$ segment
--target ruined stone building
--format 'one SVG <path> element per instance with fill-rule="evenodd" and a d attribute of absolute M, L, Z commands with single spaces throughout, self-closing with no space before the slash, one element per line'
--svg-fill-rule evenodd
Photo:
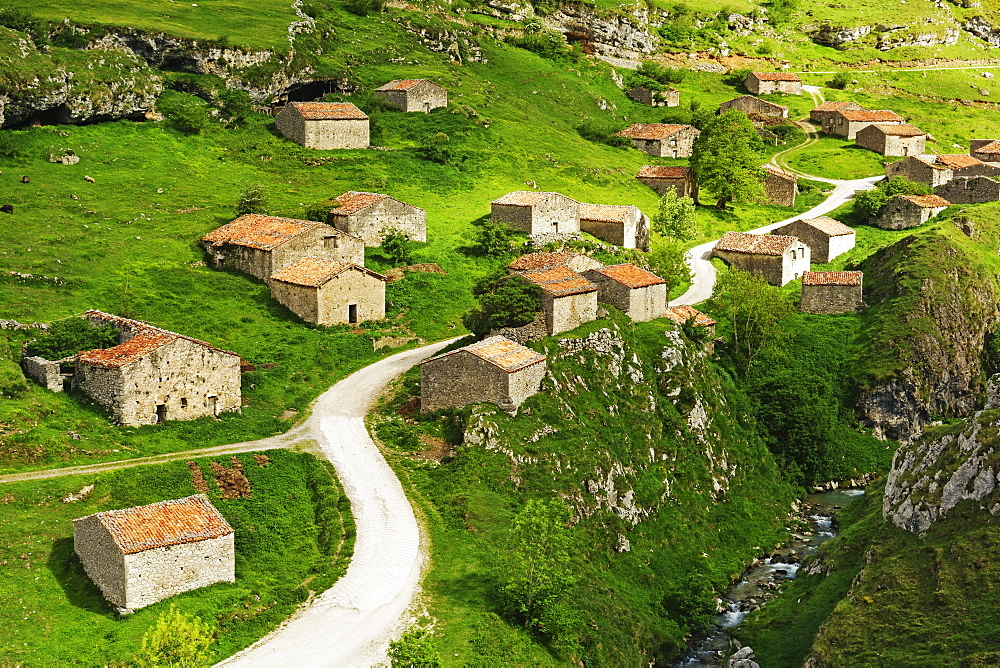
<path fill-rule="evenodd" d="M 426 242 L 426 211 L 421 208 L 405 203 L 388 195 L 377 193 L 349 191 L 333 199 L 336 206 L 328 214 L 328 223 L 338 229 L 362 239 L 367 246 L 380 246 L 385 229 L 405 234 L 413 241 Z"/>
<path fill-rule="evenodd" d="M 629 98 L 636 102 L 650 106 L 657 107 L 675 107 L 680 105 L 680 92 L 670 87 L 666 87 L 661 90 L 642 85 L 638 85 L 628 90 L 626 94 Z"/>
<path fill-rule="evenodd" d="M 231 268 L 251 275 L 265 281 L 282 268 L 304 257 L 313 257 L 338 262 L 364 264 L 364 242 L 360 238 L 320 222 L 285 218 L 256 214 L 246 214 L 202 237 L 202 244 L 208 254 L 211 265 L 217 268 Z"/>
<path fill-rule="evenodd" d="M 86 312 L 85 318 L 96 324 L 110 324 L 120 332 L 120 343 L 114 347 L 81 352 L 77 357 L 73 385 L 110 413 L 117 424 L 130 426 L 154 424 L 169 420 L 189 420 L 241 409 L 240 356 L 233 352 L 222 350 L 202 341 L 136 321 L 93 310 Z"/>
<path fill-rule="evenodd" d="M 408 80 L 394 80 L 375 89 L 374 93 L 376 97 L 380 97 L 399 109 L 406 112 L 422 112 L 426 113 L 436 108 L 447 106 L 447 90 L 441 86 L 427 79 L 410 79 Z"/>
<path fill-rule="evenodd" d="M 881 125 L 899 125 L 906 123 L 904 119 L 894 112 L 887 110 L 838 110 L 830 113 L 823 126 L 823 133 L 840 136 L 848 140 L 855 139 L 858 132 L 864 128 L 877 123 Z"/>
<path fill-rule="evenodd" d="M 761 277 L 772 285 L 782 286 L 793 280 L 798 279 L 810 267 L 810 250 L 798 237 L 779 235 L 761 235 L 729 231 L 718 241 L 713 250 L 713 255 L 722 259 L 733 267 Z"/>
<path fill-rule="evenodd" d="M 570 330 L 597 318 L 597 302 L 598 286 L 567 267 L 563 266 L 545 270 L 517 272 L 523 279 L 538 286 L 541 290 L 540 298 L 546 326 L 547 333 L 551 335 Z"/>
<path fill-rule="evenodd" d="M 966 178 L 975 176 L 1000 177 L 1000 163 L 986 163 L 966 154 L 938 154 L 934 156 L 936 163 L 944 166 L 950 170 L 953 178 Z"/>
<path fill-rule="evenodd" d="M 693 326 L 705 328 L 711 337 L 715 337 L 715 332 L 717 321 L 709 316 L 688 305 L 677 305 L 679 306 L 669 307 L 665 312 L 665 316 L 680 325 L 690 322 Z"/>
<path fill-rule="evenodd" d="M 538 391 L 546 370 L 546 356 L 501 336 L 492 336 L 476 343 L 433 357 L 421 363 L 421 410 L 425 412 L 480 403 L 493 403 L 505 410 L 515 410 L 526 399 Z"/>
<path fill-rule="evenodd" d="M 604 266 L 601 262 L 581 253 L 563 252 L 534 252 L 522 256 L 508 264 L 507 268 L 512 273 L 521 273 L 529 271 L 539 271 L 565 267 L 574 272 L 581 273 L 590 269 L 599 268 Z"/>
<path fill-rule="evenodd" d="M 912 125 L 905 124 L 873 124 L 859 130 L 856 134 L 856 141 L 857 145 L 887 156 L 900 156 L 919 155 L 924 153 L 927 138 L 926 133 Z"/>
<path fill-rule="evenodd" d="M 679 197 L 689 197 L 697 200 L 698 192 L 698 186 L 692 169 L 687 166 L 667 166 L 645 165 L 637 173 L 635 178 L 655 191 L 662 197 L 668 189 L 673 189 Z"/>
<path fill-rule="evenodd" d="M 203 493 L 136 507 L 101 512 L 73 520 L 74 549 L 88 575 L 110 604 L 124 611 L 132 611 L 181 593 L 220 582 L 235 582 L 234 530 Z"/>
<path fill-rule="evenodd" d="M 972 139 L 970 145 L 970 155 L 975 158 L 983 162 L 990 162 L 988 163 L 1000 162 L 1000 140 L 988 139 Z"/>
<path fill-rule="evenodd" d="M 864 306 L 862 285 L 863 271 L 839 271 L 819 272 L 807 271 L 803 276 L 799 310 L 806 313 L 819 314 L 831 314 L 857 312 Z"/>
<path fill-rule="evenodd" d="M 810 111 L 810 120 L 821 127 L 825 127 L 827 120 L 834 112 L 847 110 L 854 111 L 863 110 L 862 106 L 854 102 L 848 101 L 830 101 L 822 104 L 814 108 Z"/>
<path fill-rule="evenodd" d="M 797 175 L 767 162 L 762 168 L 765 172 L 765 178 L 764 182 L 766 195 L 766 203 L 789 207 L 794 206 L 797 193 Z"/>
<path fill-rule="evenodd" d="M 982 203 L 1000 201 L 1000 183 L 996 179 L 983 176 L 957 178 L 935 188 L 935 194 L 954 204 Z"/>
<path fill-rule="evenodd" d="M 631 264 L 621 264 L 585 271 L 583 276 L 598 286 L 598 301 L 611 305 L 621 310 L 633 321 L 643 322 L 663 317 L 667 304 L 667 287 L 664 279 L 644 269 Z"/>
<path fill-rule="evenodd" d="M 369 117 L 352 103 L 292 102 L 275 115 L 275 123 L 279 131 L 288 138 L 308 148 L 325 150 L 367 148 L 369 144 Z"/>
<path fill-rule="evenodd" d="M 952 204 L 947 200 L 937 195 L 896 195 L 885 204 L 872 224 L 880 228 L 897 230 L 915 227 L 922 225 Z"/>
<path fill-rule="evenodd" d="M 653 123 L 641 123 L 632 125 L 615 135 L 630 139 L 634 147 L 654 157 L 686 158 L 691 156 L 695 139 L 700 135 L 700 131 L 690 125 L 684 125 Z"/>
<path fill-rule="evenodd" d="M 781 105 L 765 101 L 759 98 L 749 95 L 743 95 L 720 104 L 719 109 L 719 113 L 723 113 L 729 109 L 734 108 L 750 116 L 773 116 L 779 118 L 788 118 L 789 111 L 788 107 Z"/>
<path fill-rule="evenodd" d="M 952 171 L 944 164 L 938 162 L 936 155 L 911 155 L 898 161 L 887 164 L 885 170 L 887 178 L 905 178 L 912 181 L 929 185 L 933 187 L 946 183 L 952 179 Z"/>
<path fill-rule="evenodd" d="M 305 321 L 321 325 L 354 324 L 369 320 L 377 320 L 385 317 L 385 294 L 387 278 L 360 265 L 304 258 L 273 274 L 270 282 L 271 294 L 274 299 L 287 307 Z"/>
<path fill-rule="evenodd" d="M 636 248 L 648 252 L 650 222 L 648 217 L 634 205 L 604 205 L 580 203 L 580 229 L 605 242 L 629 249 Z"/>
<path fill-rule="evenodd" d="M 531 236 L 579 233 L 580 229 L 580 204 L 575 200 L 556 192 L 515 191 L 505 195 L 491 203 L 492 220 L 502 222 Z"/>
<path fill-rule="evenodd" d="M 836 220 L 826 216 L 821 216 L 816 218 L 796 220 L 773 230 L 771 234 L 798 237 L 810 250 L 810 261 L 816 263 L 827 263 L 856 246 L 856 230 Z"/>
<path fill-rule="evenodd" d="M 744 81 L 745 88 L 755 95 L 780 93 L 800 95 L 802 91 L 802 80 L 797 75 L 784 72 L 751 72 Z"/>

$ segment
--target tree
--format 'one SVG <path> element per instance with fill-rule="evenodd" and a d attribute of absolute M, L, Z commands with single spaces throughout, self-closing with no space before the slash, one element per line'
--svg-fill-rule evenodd
<path fill-rule="evenodd" d="M 541 309 L 540 290 L 536 285 L 525 280 L 519 276 L 509 275 L 502 270 L 480 280 L 474 287 L 473 292 L 480 304 L 479 308 L 467 312 L 462 319 L 466 328 L 479 336 L 484 336 L 492 329 L 503 327 L 517 327 L 530 323 Z"/>
<path fill-rule="evenodd" d="M 697 230 L 694 201 L 689 197 L 678 197 L 675 189 L 669 188 L 659 200 L 657 212 L 653 216 L 651 222 L 653 231 L 679 241 L 688 241 L 694 238 Z"/>
<path fill-rule="evenodd" d="M 904 194 L 911 195 L 918 195 L 931 194 L 934 190 L 928 185 L 912 181 L 902 177 L 894 177 L 887 180 L 880 181 L 873 189 L 860 192 L 855 196 L 854 205 L 854 211 L 867 219 L 875 218 L 880 214 L 881 210 L 890 199 L 896 195 Z"/>
<path fill-rule="evenodd" d="M 157 100 L 156 106 L 170 125 L 184 134 L 199 134 L 211 125 L 211 120 L 208 115 L 209 106 L 205 101 L 194 95 L 188 93 L 171 90 L 165 90 Z"/>
<path fill-rule="evenodd" d="M 200 668 L 213 664 L 206 649 L 213 643 L 213 634 L 210 625 L 195 616 L 181 613 L 173 603 L 169 609 L 158 617 L 155 626 L 143 635 L 141 649 L 135 657 L 135 664 L 144 668 L 167 666 L 182 668 Z"/>
<path fill-rule="evenodd" d="M 713 308 L 728 321 L 731 338 L 728 346 L 732 353 L 733 360 L 745 372 L 749 371 L 755 359 L 762 351 L 779 344 L 785 333 L 780 325 L 783 320 L 794 315 L 795 311 L 781 289 L 768 284 L 761 278 L 737 269 L 732 269 L 719 277 L 711 303 Z"/>
<path fill-rule="evenodd" d="M 685 257 L 685 250 L 683 244 L 675 239 L 666 238 L 664 239 L 656 239 L 652 242 L 650 250 L 647 256 L 651 271 L 664 279 L 667 283 L 667 292 L 668 296 L 676 285 L 691 281 L 691 272 Z"/>
<path fill-rule="evenodd" d="M 475 242 L 483 254 L 490 257 L 505 257 L 511 255 L 513 251 L 512 246 L 516 235 L 508 224 L 496 221 L 491 218 L 487 217 L 480 221 L 474 222 L 476 229 L 474 235 Z"/>
<path fill-rule="evenodd" d="M 245 187 L 241 192 L 235 210 L 237 216 L 248 214 L 267 214 L 267 198 L 262 186 L 258 184 L 253 184 Z"/>
<path fill-rule="evenodd" d="M 381 253 L 389 262 L 396 266 L 401 266 L 413 264 L 412 248 L 412 243 L 408 235 L 397 230 L 387 228 L 382 230 L 382 236 Z"/>
<path fill-rule="evenodd" d="M 28 344 L 25 352 L 31 356 L 38 356 L 51 360 L 58 360 L 75 354 L 81 351 L 112 347 L 118 344 L 118 331 L 109 324 L 94 325 L 82 318 L 73 317 L 51 323 L 46 332 Z"/>
<path fill-rule="evenodd" d="M 764 173 L 760 166 L 763 160 L 758 150 L 760 140 L 752 123 L 746 115 L 735 109 L 730 109 L 706 123 L 694 145 L 690 163 L 701 187 L 709 190 L 718 196 L 717 208 L 725 209 L 730 201 L 752 201 L 760 199 L 764 193 Z"/>

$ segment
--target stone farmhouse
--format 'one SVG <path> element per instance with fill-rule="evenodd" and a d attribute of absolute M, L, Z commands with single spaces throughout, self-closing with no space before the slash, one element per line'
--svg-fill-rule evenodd
<path fill-rule="evenodd" d="M 856 139 L 857 132 L 866 127 L 877 123 L 881 125 L 902 125 L 905 120 L 894 112 L 887 110 L 863 110 L 840 110 L 832 112 L 827 118 L 822 129 L 824 133 L 843 137 L 848 140 Z"/>
<path fill-rule="evenodd" d="M 273 275 L 270 281 L 271 294 L 274 299 L 287 307 L 305 321 L 321 325 L 354 324 L 369 320 L 377 320 L 385 317 L 385 294 L 387 278 L 360 265 L 307 258 L 303 258 Z"/>
<path fill-rule="evenodd" d="M 806 271 L 803 276 L 799 310 L 806 313 L 819 314 L 830 314 L 856 312 L 864 307 L 862 289 L 863 271 L 840 271 L 820 272 Z"/>
<path fill-rule="evenodd" d="M 855 140 L 858 145 L 886 156 L 900 156 L 919 155 L 925 153 L 927 134 L 910 124 L 887 125 L 881 124 L 874 124 L 863 128 L 857 132 Z"/>
<path fill-rule="evenodd" d="M 431 358 L 421 363 L 421 410 L 425 412 L 479 403 L 492 403 L 507 411 L 516 410 L 525 399 L 537 393 L 546 370 L 546 356 L 501 336 L 492 336 L 478 342 Z"/>
<path fill-rule="evenodd" d="M 873 223 L 877 227 L 896 230 L 912 228 L 922 225 L 948 207 L 952 203 L 937 195 L 896 195 L 886 203 Z"/>
<path fill-rule="evenodd" d="M 209 256 L 211 265 L 217 268 L 229 267 L 266 281 L 281 268 L 304 257 L 315 257 L 337 262 L 364 263 L 364 243 L 362 239 L 320 222 L 285 218 L 256 214 L 246 214 L 202 237 L 202 244 Z"/>
<path fill-rule="evenodd" d="M 91 580 L 99 587 L 106 600 L 120 610 L 130 612 L 184 592 L 221 582 L 235 582 L 234 530 L 203 493 L 137 507 L 101 512 L 73 520 L 74 550 Z"/>
<path fill-rule="evenodd" d="M 598 301 L 611 305 L 621 310 L 635 322 L 644 322 L 663 317 L 667 303 L 667 288 L 665 279 L 632 264 L 621 264 L 590 270 L 583 273 L 585 278 L 598 285 Z"/>
<path fill-rule="evenodd" d="M 693 326 L 706 328 L 710 336 L 714 337 L 717 321 L 707 315 L 688 305 L 680 305 L 667 308 L 664 315 L 668 318 L 680 325 L 690 322 Z"/>
<path fill-rule="evenodd" d="M 1000 140 L 986 139 L 972 139 L 970 145 L 970 155 L 983 162 L 1000 162 Z"/>
<path fill-rule="evenodd" d="M 604 205 L 580 203 L 580 229 L 608 243 L 629 249 L 637 248 L 644 251 L 648 251 L 650 230 L 650 222 L 648 217 L 634 205 Z"/>
<path fill-rule="evenodd" d="M 597 318 L 597 306 L 598 286 L 567 267 L 563 266 L 545 270 L 520 272 L 517 274 L 525 280 L 538 286 L 541 290 L 540 297 L 547 335 L 552 335 L 573 329 Z"/>
<path fill-rule="evenodd" d="M 800 277 L 810 267 L 810 252 L 808 247 L 796 237 L 779 235 L 761 235 L 729 231 L 718 241 L 713 250 L 713 255 L 726 261 L 729 265 L 758 276 L 773 285 L 782 286 Z"/>
<path fill-rule="evenodd" d="M 491 203 L 491 214 L 494 221 L 503 222 L 531 236 L 578 233 L 580 229 L 580 204 L 575 200 L 556 192 L 515 191 L 505 195 Z"/>
<path fill-rule="evenodd" d="M 348 191 L 332 200 L 337 206 L 329 211 L 327 222 L 336 228 L 362 239 L 367 246 L 380 246 L 385 229 L 392 230 L 406 235 L 413 241 L 426 242 L 426 211 L 421 208 L 405 203 L 388 195 L 376 193 Z"/>
<path fill-rule="evenodd" d="M 385 100 L 404 112 L 422 112 L 427 113 L 433 109 L 447 106 L 447 90 L 441 86 L 427 79 L 409 79 L 407 80 L 394 80 L 375 89 L 374 95 Z"/>
<path fill-rule="evenodd" d="M 352 103 L 292 102 L 275 115 L 275 122 L 278 129 L 284 136 L 308 148 L 325 150 L 369 148 L 369 117 Z"/>
<path fill-rule="evenodd" d="M 780 93 L 801 95 L 802 89 L 802 81 L 797 75 L 783 72 L 751 72 L 744 81 L 745 88 L 755 95 Z"/>
<path fill-rule="evenodd" d="M 934 188 L 935 194 L 954 204 L 982 203 L 1000 201 L 1000 183 L 995 179 L 982 176 L 963 178 L 956 178 L 947 183 Z"/>
<path fill-rule="evenodd" d="M 670 87 L 666 87 L 662 90 L 657 90 L 648 86 L 638 85 L 627 91 L 626 94 L 629 98 L 638 103 L 654 107 L 675 107 L 680 105 L 680 92 Z"/>
<path fill-rule="evenodd" d="M 814 108 L 810 111 L 810 120 L 821 127 L 825 127 L 828 118 L 830 118 L 834 112 L 847 110 L 854 111 L 863 110 L 862 106 L 854 102 L 848 101 L 828 101 Z"/>
<path fill-rule="evenodd" d="M 785 106 L 765 101 L 759 98 L 749 95 L 744 95 L 725 102 L 721 103 L 719 107 L 719 113 L 723 113 L 729 109 L 734 108 L 748 115 L 763 116 L 772 116 L 780 118 L 788 118 L 789 108 Z"/>
<path fill-rule="evenodd" d="M 565 267 L 574 272 L 581 273 L 587 270 L 603 267 L 602 263 L 584 254 L 567 252 L 536 252 L 523 255 L 507 265 L 509 272 L 518 274 L 529 271 L 542 271 L 561 267 Z"/>
<path fill-rule="evenodd" d="M 831 261 L 836 257 L 855 247 L 856 241 L 856 230 L 836 220 L 826 216 L 821 216 L 816 218 L 796 220 L 773 230 L 771 234 L 798 237 L 810 250 L 810 261 L 817 263 L 826 263 Z"/>
<path fill-rule="evenodd" d="M 761 166 L 765 173 L 764 184 L 767 198 L 766 203 L 790 207 L 794 206 L 797 193 L 797 175 L 793 173 L 780 168 L 768 162 Z"/>
<path fill-rule="evenodd" d="M 700 131 L 690 125 L 685 125 L 650 123 L 641 123 L 632 125 L 615 135 L 630 139 L 634 147 L 654 157 L 686 158 L 691 156 L 695 139 L 700 135 Z"/>
<path fill-rule="evenodd" d="M 666 166 L 644 165 L 636 175 L 636 179 L 651 188 L 662 197 L 668 189 L 673 189 L 679 197 L 689 197 L 697 200 L 698 188 L 693 169 L 687 166 Z"/>

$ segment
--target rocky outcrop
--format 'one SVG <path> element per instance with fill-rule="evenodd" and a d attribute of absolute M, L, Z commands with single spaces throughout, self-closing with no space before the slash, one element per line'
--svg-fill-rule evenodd
<path fill-rule="evenodd" d="M 897 47 L 914 46 L 920 46 L 925 47 L 941 45 L 953 45 L 957 43 L 961 31 L 956 27 L 950 27 L 943 30 L 929 30 L 911 26 L 882 32 L 878 36 L 876 46 L 879 50 L 886 51 Z"/>
<path fill-rule="evenodd" d="M 545 22 L 550 28 L 564 33 L 570 43 L 581 42 L 586 53 L 624 58 L 634 58 L 655 52 L 660 39 L 654 27 L 658 22 L 646 10 L 638 10 L 630 14 L 619 13 L 597 14 L 592 7 L 575 3 L 562 6 L 558 11 L 545 18 Z"/>
<path fill-rule="evenodd" d="M 973 16 L 962 23 L 962 28 L 973 35 L 985 41 L 995 47 L 1000 46 L 1000 27 L 995 26 L 984 16 Z"/>

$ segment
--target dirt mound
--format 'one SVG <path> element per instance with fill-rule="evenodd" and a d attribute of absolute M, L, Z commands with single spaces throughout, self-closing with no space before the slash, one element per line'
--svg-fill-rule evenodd
<path fill-rule="evenodd" d="M 236 457 L 232 455 L 231 460 L 232 468 L 227 468 L 223 465 L 214 461 L 210 465 L 213 476 L 223 499 L 249 498 L 253 496 L 250 483 L 243 473 L 243 463 Z"/>

